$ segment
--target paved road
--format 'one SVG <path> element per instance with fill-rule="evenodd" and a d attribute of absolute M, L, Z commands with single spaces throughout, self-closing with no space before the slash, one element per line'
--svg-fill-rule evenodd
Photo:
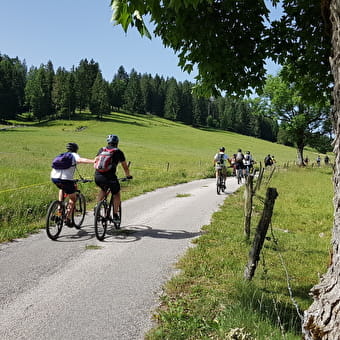
<path fill-rule="evenodd" d="M 95 239 L 93 224 L 93 216 L 89 213 L 81 230 L 77 230 L 65 227 L 58 241 L 50 241 L 44 232 L 0 246 L 0 340 L 24 339 L 41 340 L 115 339 L 124 340 L 142 339 L 145 332 L 152 327 L 152 311 L 157 307 L 163 284 L 175 273 L 174 264 L 190 245 L 193 238 L 200 236 L 200 227 L 209 223 L 212 214 L 230 193 L 236 190 L 238 186 L 234 178 L 228 179 L 226 193 L 217 196 L 214 179 L 201 180 L 157 190 L 123 202 L 123 214 L 122 231 L 112 232 L 102 243 Z M 100 249 L 89 249 L 89 245 L 99 245 Z M 185 194 L 181 198 L 176 194 Z"/>

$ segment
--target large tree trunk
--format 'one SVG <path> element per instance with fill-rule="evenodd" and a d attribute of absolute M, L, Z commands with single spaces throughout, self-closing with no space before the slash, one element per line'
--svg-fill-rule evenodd
<path fill-rule="evenodd" d="M 334 176 L 334 221 L 332 241 L 333 248 L 330 267 L 325 275 L 321 278 L 320 283 L 311 290 L 314 300 L 313 304 L 309 308 L 304 315 L 303 331 L 304 339 L 312 339 L 333 340 L 340 339 L 340 158 L 340 92 L 340 0 L 330 0 L 330 8 L 332 27 L 332 56 L 330 60 L 332 71 L 334 78 L 334 88 L 333 97 L 334 101 L 333 120 L 336 138 L 334 144 L 335 159 Z"/>

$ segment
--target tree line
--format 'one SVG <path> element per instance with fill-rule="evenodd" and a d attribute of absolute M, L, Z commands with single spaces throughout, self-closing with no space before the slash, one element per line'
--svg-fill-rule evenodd
<path fill-rule="evenodd" d="M 60 67 L 55 71 L 51 61 L 38 67 L 32 66 L 28 71 L 25 63 L 16 58 L 11 58 L 0 54 L 0 120 L 16 119 L 18 114 L 25 112 L 28 118 L 37 120 L 52 119 L 73 119 L 77 113 L 88 110 L 99 119 L 113 111 L 129 113 L 151 114 L 197 127 L 216 128 L 287 145 L 297 147 L 299 158 L 303 163 L 303 148 L 308 145 L 314 147 L 323 153 L 331 150 L 332 128 L 329 118 L 329 105 L 324 104 L 320 107 L 303 103 L 294 85 L 285 83 L 280 76 L 268 76 L 262 95 L 256 98 L 245 98 L 219 95 L 211 98 L 199 96 L 193 92 L 194 84 L 188 81 L 179 82 L 174 78 L 167 78 L 138 73 L 134 68 L 128 74 L 123 66 L 119 67 L 111 82 L 104 79 L 98 63 L 93 60 L 82 59 L 77 66 L 70 70 Z"/>
<path fill-rule="evenodd" d="M 3 121 L 16 118 L 19 113 L 28 112 L 28 116 L 32 119 L 40 120 L 47 119 L 73 118 L 79 112 L 87 110 L 100 119 L 114 110 L 128 113 L 151 114 L 198 127 L 210 127 L 217 128 L 273 141 L 277 140 L 278 126 L 276 120 L 254 112 L 252 103 L 245 100 L 225 97 L 209 98 L 199 97 L 192 92 L 194 84 L 188 81 L 180 82 L 173 78 L 165 78 L 158 75 L 142 74 L 133 69 L 128 74 L 123 66 L 119 67 L 111 82 L 104 79 L 98 63 L 93 60 L 82 59 L 77 66 L 70 70 L 60 67 L 55 71 L 51 61 L 38 67 L 32 66 L 28 71 L 26 64 L 18 59 L 0 54 L 0 119 Z"/>

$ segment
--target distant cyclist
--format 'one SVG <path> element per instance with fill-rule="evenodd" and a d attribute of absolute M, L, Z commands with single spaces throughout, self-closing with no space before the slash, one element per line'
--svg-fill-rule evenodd
<path fill-rule="evenodd" d="M 62 202 L 64 198 L 64 194 L 68 194 L 69 198 L 69 202 L 66 213 L 67 220 L 66 218 L 65 224 L 70 227 L 73 227 L 71 220 L 71 215 L 75 204 L 76 198 L 76 188 L 74 180 L 73 182 L 76 165 L 80 163 L 85 163 L 89 164 L 94 163 L 94 159 L 83 158 L 77 153 L 79 148 L 76 143 L 68 143 L 66 146 L 67 151 L 72 153 L 73 157 L 72 162 L 70 167 L 65 169 L 58 169 L 52 168 L 51 174 L 50 176 L 53 183 L 60 189 L 59 191 L 58 200 Z"/>
<path fill-rule="evenodd" d="M 216 153 L 213 160 L 216 172 L 216 179 L 218 176 L 218 170 L 221 170 L 222 175 L 225 181 L 227 174 L 227 162 L 229 161 L 229 157 L 226 153 L 225 155 L 225 148 L 223 147 L 221 147 L 218 153 Z"/>
<path fill-rule="evenodd" d="M 244 156 L 243 160 L 244 168 L 245 175 L 247 175 L 251 172 L 252 172 L 254 161 L 252 156 L 250 152 L 251 151 L 247 151 L 245 155 Z"/>
<path fill-rule="evenodd" d="M 266 167 L 271 166 L 273 165 L 273 161 L 269 153 L 265 158 L 264 160 L 264 164 Z"/>
<path fill-rule="evenodd" d="M 117 135 L 112 134 L 107 136 L 107 146 L 100 148 L 97 154 L 97 159 L 103 151 L 112 152 L 111 159 L 110 158 L 111 165 L 109 170 L 104 172 L 96 169 L 95 174 L 95 182 L 101 189 L 98 195 L 98 201 L 103 200 L 108 189 L 110 188 L 112 196 L 114 194 L 114 212 L 113 219 L 120 220 L 117 214 L 121 202 L 120 193 L 120 184 L 117 178 L 116 172 L 118 163 L 121 164 L 127 178 L 132 179 L 129 170 L 124 153 L 118 148 L 119 139 Z"/>
<path fill-rule="evenodd" d="M 236 170 L 242 170 L 242 174 L 243 173 L 244 165 L 243 161 L 244 159 L 244 155 L 242 151 L 242 149 L 238 149 L 237 153 L 236 154 L 235 160 L 236 162 L 235 164 Z"/>

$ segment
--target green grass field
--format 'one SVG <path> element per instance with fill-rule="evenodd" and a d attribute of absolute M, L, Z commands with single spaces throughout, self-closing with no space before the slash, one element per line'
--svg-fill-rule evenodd
<path fill-rule="evenodd" d="M 63 151 L 67 142 L 79 143 L 81 156 L 91 158 L 95 156 L 98 149 L 105 144 L 107 134 L 119 134 L 121 148 L 131 162 L 131 171 L 135 180 L 125 187 L 124 199 L 161 187 L 200 178 L 213 176 L 212 158 L 220 146 L 225 146 L 228 154 L 233 153 L 239 148 L 251 151 L 256 160 L 262 161 L 267 153 L 275 154 L 278 164 L 295 161 L 295 149 L 253 138 L 216 130 L 198 129 L 152 116 L 115 114 L 106 117 L 104 121 L 90 120 L 91 116 L 83 116 L 78 121 L 54 121 L 38 124 L 25 124 L 21 123 L 19 127 L 0 131 L 0 146 L 2 151 L 0 155 L 0 241 L 10 240 L 24 235 L 43 225 L 41 218 L 45 215 L 49 202 L 57 197 L 56 187 L 52 185 L 49 178 L 51 162 L 55 155 Z M 97 189 L 94 184 L 87 184 L 82 186 L 88 200 L 94 200 Z M 79 165 L 79 171 L 83 177 L 93 178 L 93 169 L 91 165 Z"/>
<path fill-rule="evenodd" d="M 131 162 L 132 181 L 124 185 L 122 197 L 126 199 L 160 187 L 206 177 L 214 177 L 213 157 L 220 146 L 225 146 L 228 154 L 235 153 L 237 149 L 250 150 L 259 164 L 268 153 L 275 155 L 278 167 L 269 183 L 267 174 L 255 199 L 250 242 L 245 239 L 243 233 L 243 189 L 228 197 L 220 211 L 214 214 L 212 223 L 204 228 L 205 234 L 195 241 L 196 247 L 191 248 L 179 263 L 180 273 L 167 284 L 160 309 L 154 314 L 159 325 L 148 334 L 148 339 L 229 339 L 301 339 L 299 314 L 310 305 L 309 289 L 318 281 L 318 275 L 326 271 L 329 255 L 333 213 L 332 202 L 332 171 L 330 167 L 310 167 L 301 169 L 293 166 L 296 156 L 295 149 L 245 136 L 223 131 L 194 128 L 152 116 L 115 114 L 109 116 L 103 121 L 80 119 L 76 121 L 55 121 L 38 124 L 33 124 L 0 131 L 0 243 L 22 237 L 43 227 L 45 214 L 50 201 L 57 198 L 57 189 L 49 180 L 52 157 L 63 151 L 67 142 L 77 142 L 80 147 L 79 154 L 84 157 L 93 158 L 100 147 L 105 145 L 105 136 L 112 133 L 120 136 L 120 147 Z M 279 195 L 276 202 L 271 226 L 255 276 L 251 282 L 244 281 L 243 275 L 254 231 L 262 211 L 266 185 L 277 188 Z M 94 183 L 81 186 L 88 200 L 88 210 L 92 209 L 97 189 Z M 80 165 L 79 170 L 83 177 L 93 178 L 93 169 L 91 165 Z M 315 159 L 316 153 L 309 149 L 307 153 L 311 160 Z M 229 336 L 233 332 L 245 335 L 237 338 Z"/>

